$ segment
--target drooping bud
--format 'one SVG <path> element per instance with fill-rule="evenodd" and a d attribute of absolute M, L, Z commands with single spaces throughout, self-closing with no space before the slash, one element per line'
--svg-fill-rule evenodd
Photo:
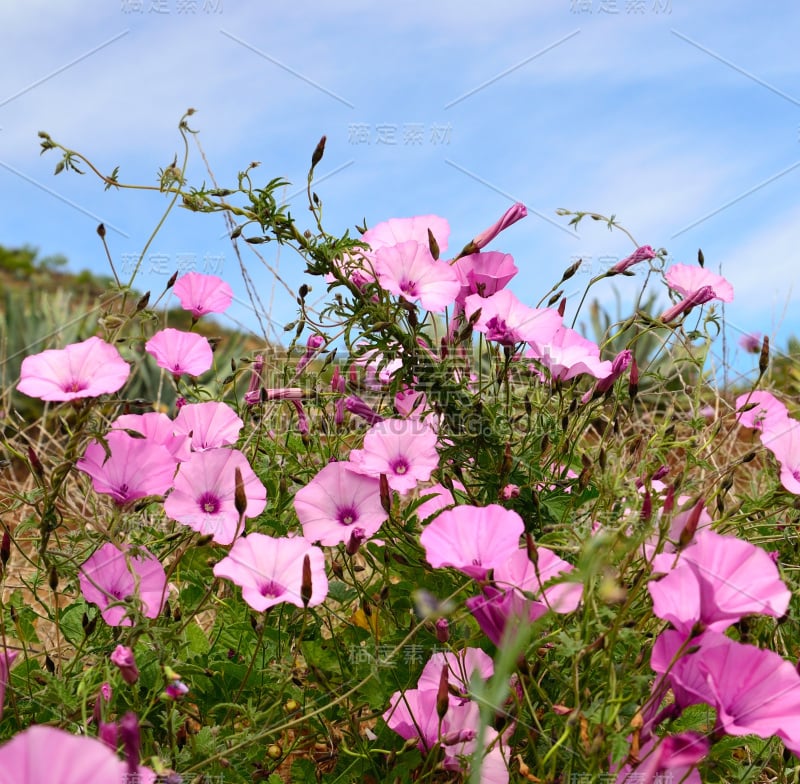
<path fill-rule="evenodd" d="M 380 498 L 382 507 L 387 514 L 391 514 L 392 498 L 387 476 L 384 474 L 380 474 L 379 478 Z"/>
<path fill-rule="evenodd" d="M 639 378 L 638 365 L 634 357 L 630 363 L 629 395 L 632 401 L 638 395 L 639 382 Z"/>
<path fill-rule="evenodd" d="M 364 529 L 359 527 L 356 527 L 352 529 L 350 537 L 346 546 L 346 551 L 348 555 L 352 556 L 357 553 L 361 545 L 366 539 L 366 533 Z"/>
<path fill-rule="evenodd" d="M 687 313 L 696 306 L 704 304 L 712 299 L 716 296 L 713 289 L 710 285 L 706 285 L 695 291 L 690 293 L 687 297 L 665 311 L 659 316 L 659 320 L 665 323 L 669 323 L 680 316 Z"/>
<path fill-rule="evenodd" d="M 428 237 L 428 241 L 429 247 L 432 257 L 436 260 L 438 260 L 440 256 L 440 248 L 438 243 L 435 237 L 429 227 L 427 231 Z"/>
<path fill-rule="evenodd" d="M 303 559 L 302 570 L 302 577 L 300 593 L 304 608 L 307 608 L 312 596 L 313 587 L 312 582 L 312 576 L 310 558 L 308 554 L 306 554 Z"/>

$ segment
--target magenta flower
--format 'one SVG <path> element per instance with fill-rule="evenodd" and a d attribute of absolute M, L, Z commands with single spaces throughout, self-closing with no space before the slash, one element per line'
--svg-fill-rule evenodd
<path fill-rule="evenodd" d="M 95 492 L 111 495 L 116 504 L 123 506 L 137 499 L 153 495 L 163 495 L 172 485 L 176 461 L 166 447 L 146 439 L 132 437 L 123 430 L 111 430 L 105 437 L 111 455 L 106 459 L 106 451 L 98 440 L 90 442 L 83 456 L 76 462 L 76 467 L 90 476 Z"/>
<path fill-rule="evenodd" d="M 85 735 L 74 735 L 54 727 L 35 724 L 24 730 L 0 747 L 0 784 L 42 784 L 47 781 L 56 784 L 129 784 L 154 784 L 156 776 L 153 771 L 134 762 L 134 770 L 128 762 L 121 761 L 114 752 L 102 741 Z"/>
<path fill-rule="evenodd" d="M 323 552 L 302 537 L 286 538 L 275 538 L 259 533 L 252 533 L 235 541 L 228 555 L 215 565 L 214 576 L 229 579 L 242 588 L 243 599 L 254 609 L 261 612 L 281 602 L 287 602 L 299 607 L 317 605 L 323 602 L 328 593 L 328 582 L 325 572 L 325 564 Z M 304 604 L 303 565 L 305 557 L 309 559 L 311 585 L 305 588 L 310 590 L 310 596 Z"/>
<path fill-rule="evenodd" d="M 720 300 L 727 303 L 732 302 L 734 297 L 733 287 L 725 278 L 699 266 L 679 264 L 674 264 L 665 274 L 665 278 L 670 288 L 686 298 L 707 287 L 711 287 L 711 298 Z"/>
<path fill-rule="evenodd" d="M 517 551 L 524 526 L 521 517 L 515 512 L 495 504 L 484 507 L 461 505 L 442 512 L 421 532 L 420 541 L 426 552 L 426 559 L 434 568 L 453 567 L 477 580 L 484 579 L 489 569 L 496 568 L 503 564 Z"/>
<path fill-rule="evenodd" d="M 659 317 L 661 321 L 668 323 L 692 310 L 695 306 L 704 304 L 714 298 L 714 293 L 711 286 L 706 286 L 696 291 L 692 292 L 685 298 L 663 312 Z"/>
<path fill-rule="evenodd" d="M 97 604 L 106 623 L 111 626 L 132 626 L 132 620 L 126 616 L 128 608 L 121 603 L 134 599 L 140 603 L 142 615 L 152 619 L 158 616 L 163 606 L 166 590 L 166 573 L 158 558 L 144 548 L 138 548 L 139 556 L 120 550 L 109 542 L 100 547 L 80 568 L 79 580 L 82 593 L 86 601 Z"/>
<path fill-rule="evenodd" d="M 677 555 L 663 553 L 653 558 L 653 571 L 667 573 L 661 580 L 648 582 L 648 589 L 653 600 L 653 612 L 658 617 L 671 622 L 674 627 L 688 636 L 698 621 L 709 631 L 722 632 L 746 615 L 756 613 L 780 617 L 787 611 L 791 595 L 779 575 L 777 567 L 766 551 L 746 541 L 733 537 L 720 536 L 709 529 L 697 534 L 695 543 L 685 548 Z"/>
<path fill-rule="evenodd" d="M 521 627 L 528 626 L 551 610 L 562 614 L 572 612 L 579 605 L 582 594 L 582 586 L 576 583 L 560 582 L 548 585 L 553 580 L 572 571 L 573 567 L 546 548 L 537 547 L 537 563 L 532 563 L 525 549 L 517 549 L 512 556 L 496 567 L 494 574 L 494 585 L 483 586 L 483 595 L 467 599 L 466 604 L 484 632 L 495 645 L 500 646 L 504 638 L 515 635 Z"/>
<path fill-rule="evenodd" d="M 470 246 L 478 250 L 482 249 L 498 236 L 501 232 L 521 219 L 527 216 L 527 210 L 524 204 L 520 203 L 516 203 L 510 207 L 498 221 L 473 239 Z"/>
<path fill-rule="evenodd" d="M 613 386 L 616 381 L 624 372 L 632 362 L 633 355 L 630 349 L 624 349 L 611 362 L 611 372 L 598 380 L 593 389 L 587 391 L 581 398 L 581 401 L 584 405 L 609 391 Z"/>
<path fill-rule="evenodd" d="M 549 370 L 552 379 L 565 381 L 585 372 L 597 378 L 602 378 L 612 373 L 612 362 L 600 360 L 600 349 L 595 343 L 571 328 L 562 326 L 546 339 L 531 341 L 531 348 L 525 353 L 525 357 L 535 359 Z"/>
<path fill-rule="evenodd" d="M 187 374 L 193 376 L 201 375 L 210 369 L 213 363 L 213 352 L 207 339 L 199 335 L 171 328 L 167 328 L 158 332 L 146 342 L 145 348 L 155 359 L 159 366 L 169 371 L 176 376 Z"/>
<path fill-rule="evenodd" d="M 327 465 L 304 487 L 297 491 L 294 498 L 294 507 L 303 529 L 303 535 L 306 540 L 328 546 L 349 542 L 355 530 L 360 529 L 366 538 L 372 537 L 379 529 L 388 516 L 382 505 L 380 497 L 380 484 L 378 479 L 356 473 L 351 464 L 344 462 L 335 462 Z"/>
<path fill-rule="evenodd" d="M 213 275 L 194 272 L 189 272 L 178 278 L 173 290 L 180 300 L 182 309 L 190 311 L 196 320 L 207 313 L 223 313 L 230 305 L 233 298 L 233 293 L 230 285 L 218 277 Z"/>
<path fill-rule="evenodd" d="M 124 681 L 130 685 L 136 683 L 139 678 L 139 671 L 136 664 L 133 650 L 129 647 L 118 644 L 110 656 L 110 660 L 120 671 Z"/>
<path fill-rule="evenodd" d="M 738 345 L 749 353 L 758 354 L 760 353 L 762 345 L 762 334 L 758 332 L 745 334 L 738 339 Z"/>
<path fill-rule="evenodd" d="M 474 294 L 465 298 L 465 315 L 469 319 L 480 310 L 480 314 L 474 328 L 486 335 L 487 339 L 512 347 L 521 342 L 547 341 L 562 325 L 561 317 L 556 310 L 530 308 L 521 303 L 509 289 L 503 289 L 486 298 Z"/>
<path fill-rule="evenodd" d="M 443 312 L 455 299 L 461 288 L 455 272 L 450 265 L 434 260 L 427 245 L 409 241 L 396 245 L 383 247 L 375 253 L 375 269 L 380 285 L 392 294 L 419 301 L 424 309 L 434 312 Z"/>
<path fill-rule="evenodd" d="M 212 534 L 214 543 L 225 545 L 230 544 L 239 532 L 239 514 L 236 509 L 235 500 L 236 483 L 235 474 L 237 467 L 241 473 L 246 499 L 245 518 L 257 517 L 266 507 L 266 489 L 251 468 L 244 454 L 234 449 L 218 448 L 193 453 L 189 460 L 181 464 L 174 482 L 174 488 L 163 504 L 168 517 L 190 527 L 202 534 Z"/>
<path fill-rule="evenodd" d="M 195 452 L 235 444 L 244 423 L 228 405 L 222 402 L 210 401 L 209 402 L 186 404 L 179 411 L 174 422 L 174 431 L 176 435 L 191 436 L 191 447 Z"/>
<path fill-rule="evenodd" d="M 708 753 L 710 746 L 708 738 L 692 730 L 661 738 L 652 738 L 642 744 L 638 754 L 638 762 L 635 766 L 628 764 L 621 768 L 617 776 L 616 784 L 649 784 L 656 782 L 676 781 L 682 784 L 703 784 L 695 767 Z"/>
<path fill-rule="evenodd" d="M 17 389 L 24 394 L 47 401 L 64 401 L 97 396 L 118 391 L 125 383 L 130 373 L 130 366 L 122 358 L 116 348 L 97 337 L 92 337 L 82 342 L 73 344 L 61 349 L 48 350 L 27 357 L 23 360 Z"/>
<path fill-rule="evenodd" d="M 717 709 L 717 730 L 736 736 L 755 734 L 764 739 L 778 734 L 791 749 L 800 747 L 800 676 L 794 666 L 775 652 L 734 641 L 724 635 L 709 631 L 691 641 L 689 648 L 698 650 L 681 656 L 673 665 L 674 656 L 686 641 L 682 632 L 668 630 L 660 635 L 654 646 L 651 665 L 656 672 L 666 673 L 679 706 L 683 708 L 691 704 L 706 703 Z"/>
<path fill-rule="evenodd" d="M 424 215 L 410 218 L 393 218 L 378 224 L 365 232 L 361 238 L 374 251 L 384 247 L 397 245 L 404 242 L 414 241 L 428 248 L 428 231 L 432 232 L 442 254 L 447 250 L 450 228 L 446 219 L 433 215 Z"/>
<path fill-rule="evenodd" d="M 4 650 L 0 652 L 0 718 L 2 718 L 3 712 L 6 688 L 8 683 L 9 673 L 10 669 L 18 655 L 18 651 L 10 651 Z"/>
<path fill-rule="evenodd" d="M 616 264 L 608 271 L 607 276 L 611 276 L 625 272 L 632 266 L 644 260 L 656 259 L 656 255 L 651 246 L 647 245 L 638 248 L 630 255 Z"/>
<path fill-rule="evenodd" d="M 165 447 L 173 457 L 176 463 L 188 459 L 190 452 L 190 444 L 185 435 L 175 435 L 174 421 L 162 412 L 149 412 L 144 414 L 131 414 L 121 415 L 111 423 L 111 429 L 116 430 L 129 430 L 142 435 L 151 443 L 157 444 Z"/>
<path fill-rule="evenodd" d="M 363 449 L 350 451 L 350 461 L 359 473 L 375 477 L 385 474 L 391 488 L 403 494 L 411 490 L 421 481 L 427 481 L 438 466 L 439 458 L 436 448 L 437 436 L 431 427 L 417 420 L 409 419 L 386 419 L 374 425 L 364 437 Z"/>

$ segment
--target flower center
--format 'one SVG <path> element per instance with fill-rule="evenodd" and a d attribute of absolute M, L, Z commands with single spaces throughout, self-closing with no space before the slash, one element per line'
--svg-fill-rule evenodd
<path fill-rule="evenodd" d="M 408 461 L 404 457 L 400 457 L 394 461 L 391 465 L 393 472 L 397 475 L 404 475 L 408 471 L 410 467 Z"/>
<path fill-rule="evenodd" d="M 406 294 L 413 296 L 417 296 L 417 282 L 412 280 L 404 279 L 400 281 L 400 289 Z"/>
<path fill-rule="evenodd" d="M 352 507 L 345 507 L 338 510 L 337 519 L 340 525 L 347 526 L 353 525 L 357 521 L 358 517 L 356 510 Z"/>
<path fill-rule="evenodd" d="M 285 587 L 272 580 L 268 580 L 259 586 L 259 592 L 264 597 L 272 597 L 274 598 L 279 597 L 285 592 Z"/>
<path fill-rule="evenodd" d="M 86 381 L 78 379 L 73 379 L 66 382 L 62 385 L 62 391 L 69 393 L 76 393 L 82 391 L 88 387 L 88 383 Z"/>
<path fill-rule="evenodd" d="M 492 340 L 506 344 L 512 344 L 514 341 L 512 332 L 503 318 L 495 316 L 486 322 L 486 333 L 487 339 Z"/>
<path fill-rule="evenodd" d="M 215 514 L 219 512 L 221 505 L 219 498 L 209 492 L 205 492 L 198 500 L 198 504 L 203 512 L 209 514 Z"/>

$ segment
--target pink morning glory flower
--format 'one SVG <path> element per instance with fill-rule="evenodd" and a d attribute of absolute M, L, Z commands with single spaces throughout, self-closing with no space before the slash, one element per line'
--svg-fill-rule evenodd
<path fill-rule="evenodd" d="M 202 534 L 212 534 L 214 543 L 225 545 L 230 544 L 237 535 L 240 521 L 235 504 L 236 481 L 235 476 L 236 468 L 240 470 L 247 502 L 244 517 L 250 518 L 258 516 L 266 507 L 266 489 L 253 471 L 244 454 L 234 449 L 219 448 L 193 453 L 190 459 L 181 464 L 174 482 L 174 488 L 164 502 L 164 510 L 168 517 L 192 528 Z"/>
<path fill-rule="evenodd" d="M 791 595 L 779 575 L 777 567 L 766 551 L 746 541 L 706 530 L 697 534 L 695 543 L 681 550 L 678 555 L 663 553 L 653 558 L 653 571 L 667 573 L 662 579 L 648 583 L 648 589 L 653 600 L 653 612 L 658 617 L 671 622 L 675 628 L 689 635 L 698 621 L 709 631 L 722 632 L 746 615 L 756 613 L 780 617 L 787 611 Z"/>
<path fill-rule="evenodd" d="M 192 316 L 196 319 L 208 313 L 223 313 L 230 305 L 233 298 L 233 292 L 228 283 L 214 275 L 190 272 L 180 276 L 172 289 L 180 301 L 182 309 L 192 312 Z"/>
<path fill-rule="evenodd" d="M 344 462 L 333 462 L 322 468 L 309 483 L 295 494 L 294 507 L 303 529 L 303 535 L 306 540 L 328 546 L 349 542 L 354 530 L 359 529 L 365 538 L 370 538 L 377 532 L 388 516 L 382 505 L 380 497 L 380 484 L 378 479 L 356 473 L 351 464 Z"/>
<path fill-rule="evenodd" d="M 0 653 L 0 718 L 2 718 L 6 690 L 8 682 L 9 674 L 10 669 L 18 655 L 18 651 L 10 651 L 2 650 Z"/>
<path fill-rule="evenodd" d="M 431 690 L 436 692 L 439 684 L 442 667 L 447 667 L 449 674 L 448 678 L 450 687 L 448 695 L 451 705 L 461 705 L 468 699 L 470 692 L 470 683 L 476 676 L 479 680 L 486 681 L 494 674 L 493 660 L 489 655 L 479 648 L 470 647 L 453 652 L 439 652 L 432 654 L 425 666 L 419 678 L 417 686 L 420 690 Z"/>
<path fill-rule="evenodd" d="M 711 298 L 720 300 L 727 303 L 732 302 L 734 297 L 733 287 L 725 278 L 699 266 L 679 264 L 674 264 L 665 274 L 665 278 L 670 288 L 687 298 L 706 287 L 711 287 Z"/>
<path fill-rule="evenodd" d="M 394 400 L 394 408 L 401 417 L 419 419 L 426 415 L 429 411 L 427 408 L 427 397 L 425 393 L 421 391 L 417 391 L 406 386 L 404 389 L 396 393 Z"/>
<path fill-rule="evenodd" d="M 95 492 L 111 495 L 116 504 L 122 506 L 140 498 L 155 495 L 163 495 L 172 484 L 176 463 L 175 459 L 166 447 L 144 438 L 134 438 L 123 430 L 112 430 L 104 436 L 110 451 L 110 457 L 106 458 L 106 451 L 98 440 L 90 442 L 83 456 L 76 462 L 76 467 L 91 477 Z"/>
<path fill-rule="evenodd" d="M 284 538 L 275 538 L 259 533 L 253 533 L 237 539 L 227 556 L 217 563 L 213 570 L 215 576 L 229 579 L 242 588 L 242 597 L 249 606 L 261 612 L 281 602 L 286 602 L 303 608 L 303 563 L 307 556 L 310 564 L 311 591 L 306 605 L 313 606 L 323 603 L 328 591 L 328 582 L 325 572 L 325 563 L 322 551 L 302 537 Z"/>
<path fill-rule="evenodd" d="M 763 432 L 761 438 L 762 444 L 773 454 L 780 464 L 780 477 L 781 483 L 786 490 L 796 494 L 800 494 L 800 422 L 787 416 L 784 421 L 776 418 L 768 422 L 768 429 Z"/>
<path fill-rule="evenodd" d="M 421 481 L 427 481 L 438 466 L 439 458 L 436 448 L 438 437 L 431 427 L 417 420 L 409 419 L 386 419 L 374 425 L 365 435 L 362 449 L 350 451 L 350 461 L 359 473 L 375 477 L 386 474 L 390 488 L 404 494 L 413 489 Z"/>
<path fill-rule="evenodd" d="M 426 552 L 426 560 L 435 568 L 452 567 L 477 580 L 484 579 L 489 569 L 495 568 L 505 563 L 519 548 L 519 540 L 524 530 L 522 518 L 515 512 L 494 504 L 484 507 L 461 505 L 442 512 L 421 532 L 420 541 Z"/>
<path fill-rule="evenodd" d="M 82 593 L 86 601 L 97 604 L 106 623 L 111 626 L 131 626 L 133 621 L 126 616 L 127 608 L 119 603 L 134 598 L 141 602 L 141 612 L 145 617 L 154 618 L 159 615 L 165 599 L 166 573 L 158 558 L 144 548 L 138 548 L 140 556 L 119 549 L 111 543 L 105 543 L 80 567 L 79 580 Z"/>
<path fill-rule="evenodd" d="M 149 442 L 163 446 L 170 452 L 176 462 L 180 462 L 188 458 L 190 454 L 190 444 L 185 435 L 176 435 L 173 420 L 165 414 L 160 412 L 148 412 L 144 414 L 129 414 L 121 415 L 111 423 L 111 429 L 116 430 L 128 430 L 143 435 Z"/>
<path fill-rule="evenodd" d="M 464 305 L 466 318 L 470 320 L 476 312 L 481 311 L 474 328 L 486 335 L 487 339 L 511 347 L 521 342 L 546 341 L 562 326 L 562 320 L 557 311 L 549 308 L 539 309 L 530 308 L 519 301 L 509 289 L 503 289 L 486 298 L 474 294 L 466 297 Z"/>
<path fill-rule="evenodd" d="M 616 784 L 649 784 L 656 782 L 676 781 L 682 784 L 703 784 L 700 776 L 695 767 L 707 754 L 710 748 L 710 742 L 708 738 L 692 730 L 660 738 L 652 738 L 643 743 L 637 755 L 638 763 L 634 766 L 628 763 L 620 769 L 616 779 Z"/>
<path fill-rule="evenodd" d="M 759 354 L 762 346 L 762 333 L 756 332 L 742 335 L 737 342 L 739 346 L 749 353 Z"/>
<path fill-rule="evenodd" d="M 485 298 L 494 294 L 505 287 L 516 274 L 518 270 L 511 255 L 498 252 L 484 252 L 471 254 L 457 259 L 452 266 L 461 284 L 461 289 L 457 297 L 458 302 L 462 304 L 467 296 L 475 294 Z"/>
<path fill-rule="evenodd" d="M 791 424 L 787 407 L 770 392 L 763 390 L 755 390 L 737 397 L 735 402 L 736 416 L 737 420 L 742 427 L 759 430 L 763 433 L 773 430 L 779 431 Z"/>
<path fill-rule="evenodd" d="M 525 353 L 525 357 L 535 359 L 548 369 L 553 380 L 565 381 L 583 373 L 599 378 L 603 378 L 612 372 L 612 362 L 600 360 L 600 349 L 595 343 L 571 328 L 562 326 L 551 335 L 540 340 L 530 341 L 532 347 Z"/>
<path fill-rule="evenodd" d="M 683 655 L 673 663 L 676 654 L 685 642 L 685 635 L 670 629 L 662 633 L 655 642 L 650 664 L 657 673 L 666 674 L 680 708 L 704 702 L 717 709 L 717 729 L 727 734 L 737 736 L 752 734 L 765 738 L 778 734 L 792 750 L 800 746 L 800 676 L 794 666 L 775 652 L 735 641 L 719 633 L 709 631 L 692 640 L 688 648 L 697 650 Z"/>
<path fill-rule="evenodd" d="M 47 401 L 64 401 L 97 396 L 118 391 L 125 383 L 130 373 L 130 366 L 122 358 L 116 348 L 97 337 L 92 337 L 82 342 L 72 344 L 62 349 L 53 349 L 29 356 L 23 360 L 17 389 L 24 394 Z"/>
<path fill-rule="evenodd" d="M 102 741 L 85 735 L 74 735 L 54 727 L 36 724 L 13 736 L 11 740 L 0 746 L 0 784 L 42 784 L 47 781 L 56 784 L 126 784 L 135 780 L 138 784 L 154 784 L 156 776 L 153 771 L 134 762 L 134 771 L 130 763 L 121 761 L 114 752 Z"/>
<path fill-rule="evenodd" d="M 383 247 L 376 252 L 374 258 L 375 269 L 380 285 L 397 296 L 402 296 L 409 300 L 417 300 L 427 310 L 434 312 L 443 312 L 455 299 L 461 288 L 455 272 L 450 265 L 434 260 L 427 245 L 419 244 L 413 240 L 396 245 Z"/>
<path fill-rule="evenodd" d="M 187 374 L 191 376 L 200 376 L 213 366 L 213 352 L 207 339 L 203 336 L 171 328 L 167 328 L 158 332 L 146 342 L 145 348 L 155 359 L 159 366 L 169 371 L 176 376 Z"/>
<path fill-rule="evenodd" d="M 384 247 L 397 245 L 407 241 L 414 241 L 427 247 L 429 243 L 428 231 L 432 232 L 442 254 L 446 251 L 450 232 L 449 224 L 446 219 L 433 215 L 423 215 L 410 218 L 393 218 L 375 225 L 364 233 L 361 238 L 374 251 Z"/>
<path fill-rule="evenodd" d="M 230 406 L 223 402 L 209 401 L 208 402 L 187 404 L 181 407 L 174 421 L 174 431 L 176 435 L 191 436 L 191 447 L 194 452 L 235 444 L 244 423 Z"/>

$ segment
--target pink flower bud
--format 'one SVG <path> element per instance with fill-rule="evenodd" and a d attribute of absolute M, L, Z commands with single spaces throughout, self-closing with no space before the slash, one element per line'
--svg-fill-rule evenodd
<path fill-rule="evenodd" d="M 127 646 L 118 645 L 110 656 L 110 661 L 118 667 L 123 678 L 129 685 L 136 683 L 139 677 L 139 672 L 135 660 L 133 650 Z"/>

